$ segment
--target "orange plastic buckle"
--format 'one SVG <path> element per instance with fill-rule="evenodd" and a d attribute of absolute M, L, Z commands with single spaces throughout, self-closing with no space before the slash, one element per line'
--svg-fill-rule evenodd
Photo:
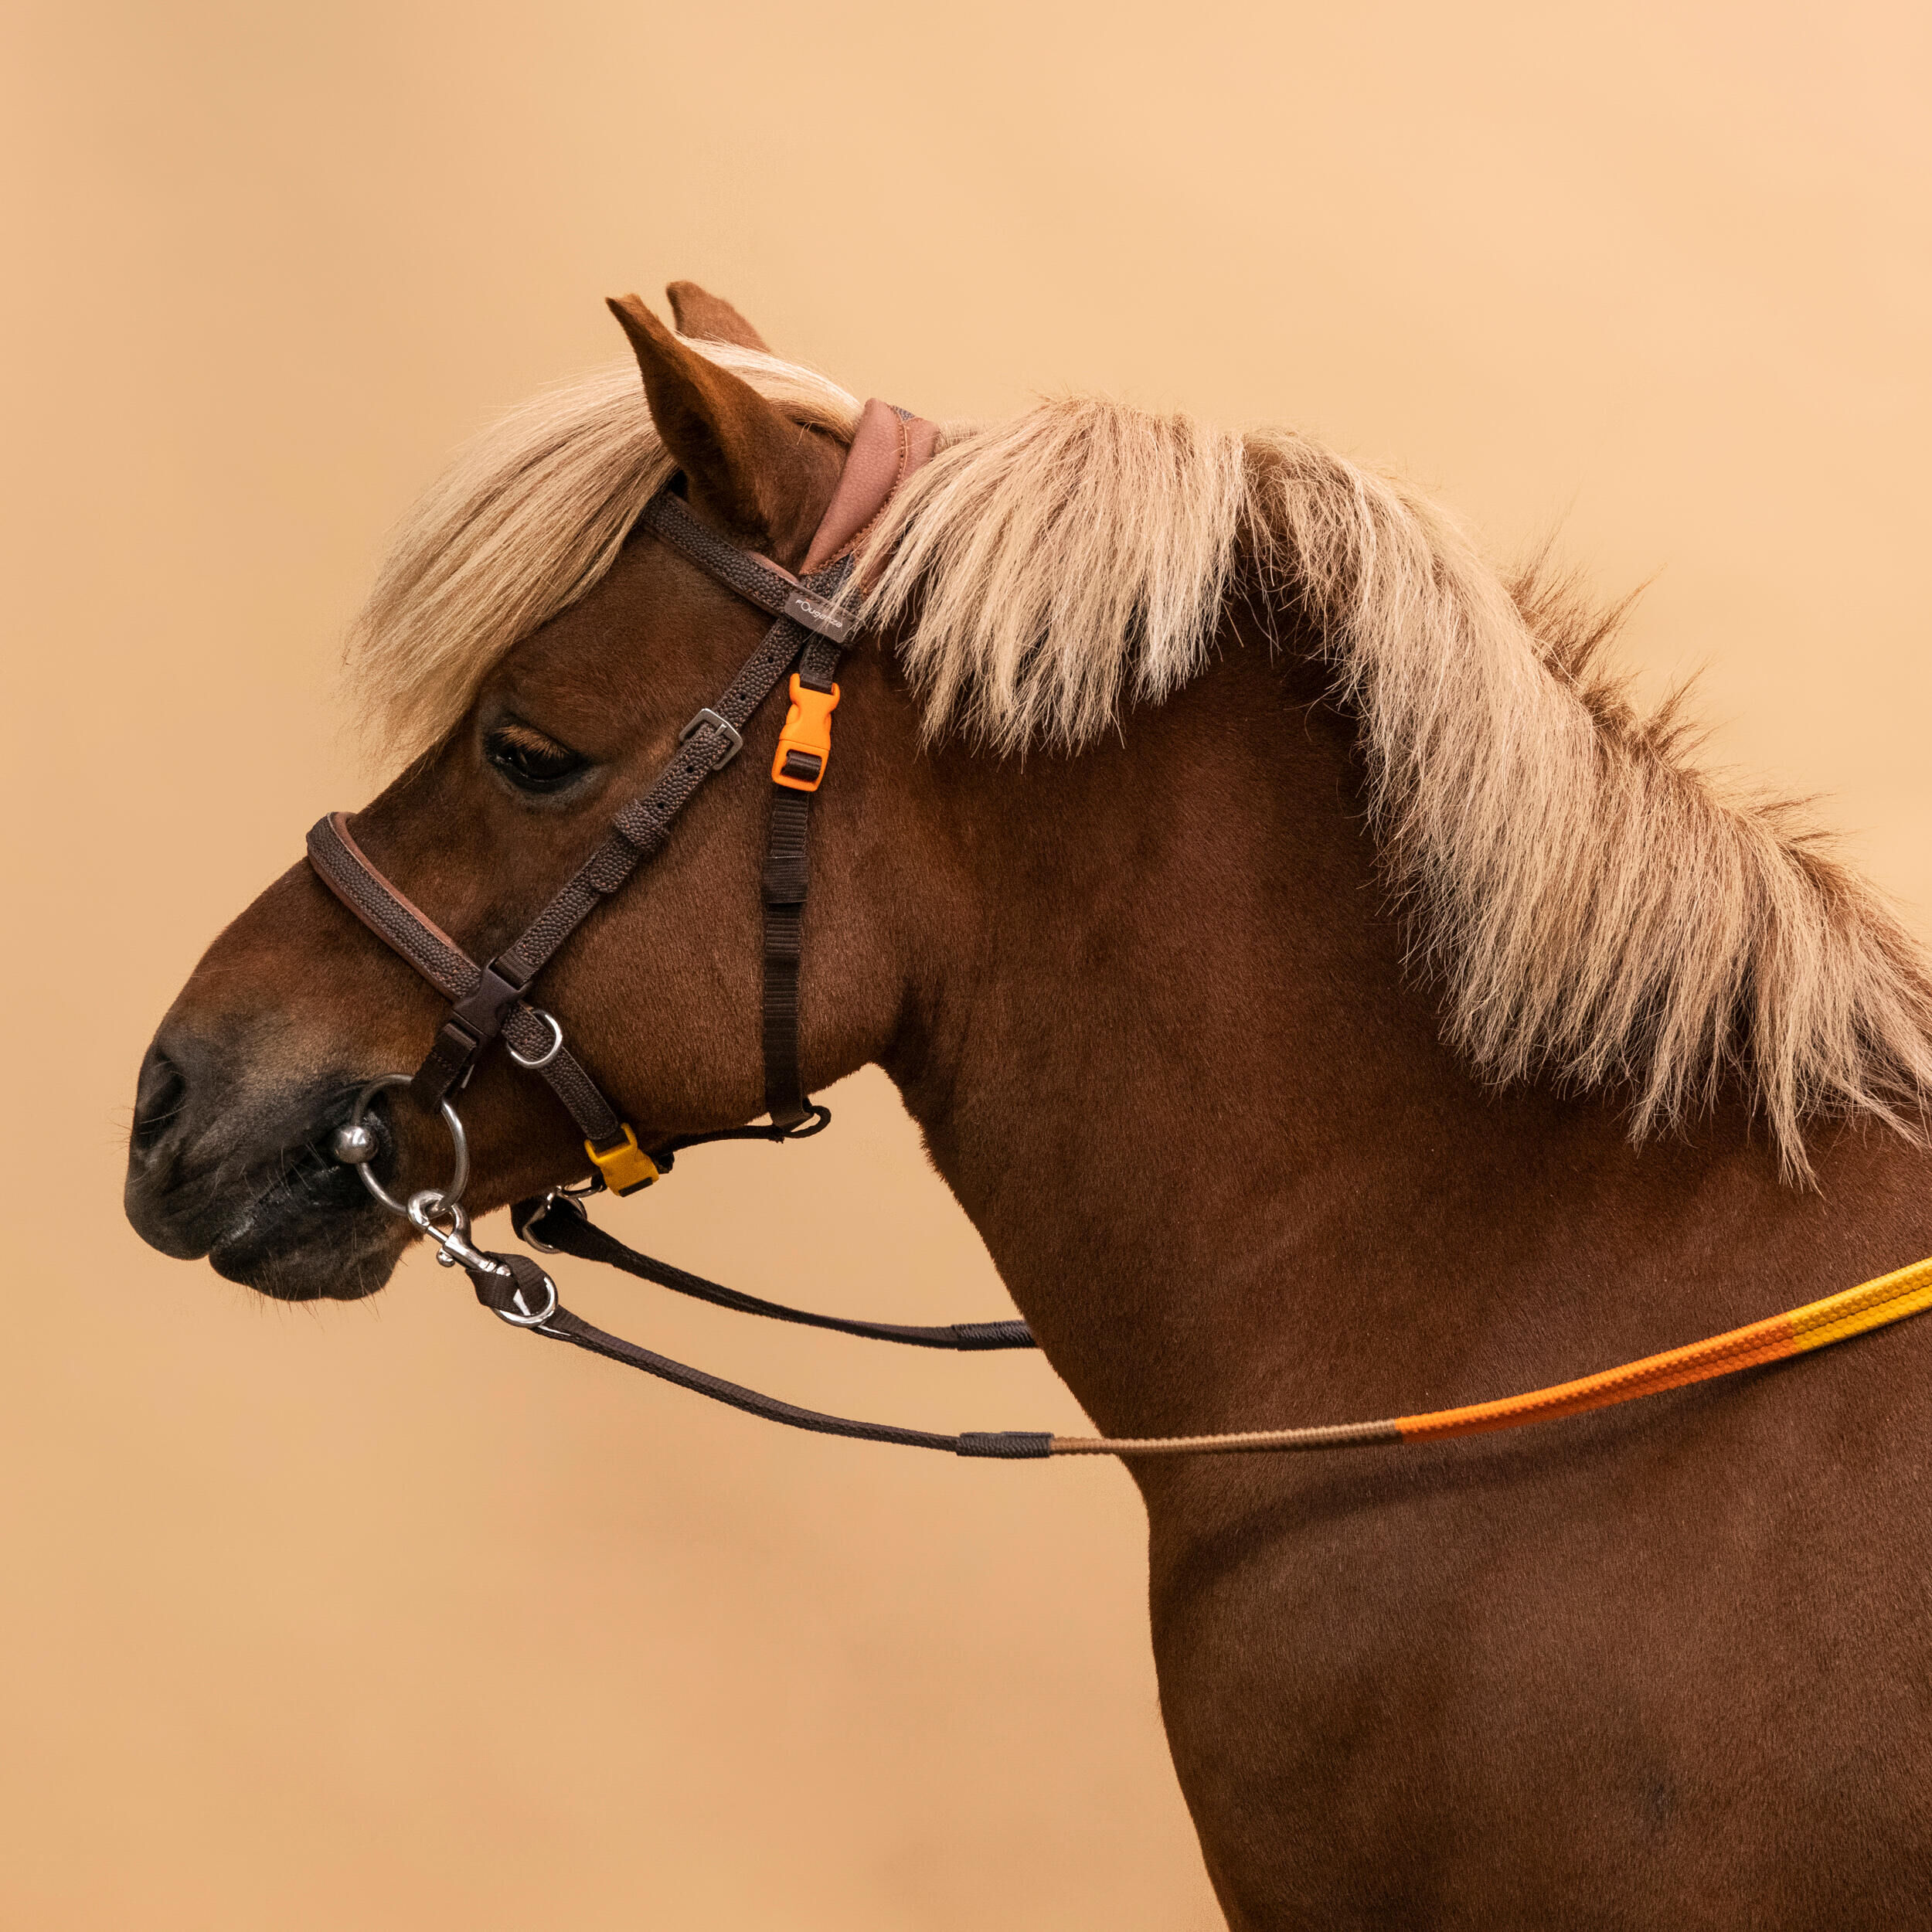
<path fill-rule="evenodd" d="M 772 770 L 773 781 L 781 786 L 807 792 L 815 791 L 821 783 L 831 748 L 830 716 L 839 702 L 841 688 L 835 682 L 828 693 L 802 686 L 796 672 L 790 679 L 791 706 L 779 739 Z"/>
<path fill-rule="evenodd" d="M 657 1164 L 640 1148 L 634 1129 L 626 1123 L 622 1125 L 622 1138 L 601 1148 L 587 1139 L 583 1146 L 610 1191 L 622 1196 L 651 1184 L 661 1176 Z"/>

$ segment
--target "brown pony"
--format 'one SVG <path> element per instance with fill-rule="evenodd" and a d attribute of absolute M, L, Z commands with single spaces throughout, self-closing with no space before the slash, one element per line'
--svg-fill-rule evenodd
<path fill-rule="evenodd" d="M 832 764 L 816 808 L 801 1018 L 808 1080 L 883 1066 L 1057 1369 L 1110 1436 L 1230 1430 L 1414 1412 L 1553 1383 L 1770 1314 L 1932 1253 L 1922 1121 L 1932 1079 L 1932 990 L 1914 944 L 1786 810 L 1720 797 L 1664 719 L 1636 716 L 1590 664 L 1604 628 L 1537 583 L 1504 584 L 1430 505 L 1291 434 L 1249 436 L 1073 400 L 994 426 L 957 425 L 866 540 L 867 644 L 845 659 Z M 1218 1895 L 1235 1927 L 1932 1927 L 1932 1324 L 1905 1324 L 1782 1366 L 1511 1435 L 1320 1458 L 1178 1458 L 1131 1463 L 1149 1519 L 1153 1638 L 1172 1750 Z M 750 651 L 767 621 L 633 522 L 675 468 L 696 514 L 734 542 L 795 568 L 835 483 L 857 405 L 826 381 L 777 360 L 727 304 L 678 284 L 677 334 L 625 304 L 651 409 L 631 368 L 542 398 L 473 450 L 406 529 L 356 633 L 357 686 L 403 772 L 352 824 L 370 859 L 478 959 L 515 936 Z M 218 937 L 163 1022 L 141 1074 L 126 1199 L 154 1245 L 289 1299 L 374 1293 L 410 1237 L 327 1153 L 358 1086 L 422 1059 L 443 1002 L 298 865 Z M 760 1107 L 758 878 L 776 706 L 650 866 L 546 971 L 541 1000 L 646 1141 L 747 1121 Z M 544 1087 L 493 1053 L 464 1097 L 480 1209 L 578 1178 L 582 1148 Z M 447 1156 L 434 1125 L 396 1104 L 394 1159 L 429 1185 Z"/>

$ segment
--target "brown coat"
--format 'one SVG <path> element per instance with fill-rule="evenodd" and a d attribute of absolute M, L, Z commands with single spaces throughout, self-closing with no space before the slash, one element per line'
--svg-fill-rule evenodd
<path fill-rule="evenodd" d="M 1637 1149 L 1616 1095 L 1485 1087 L 1441 1043 L 1436 998 L 1409 975 L 1366 828 L 1359 727 L 1286 614 L 1283 651 L 1231 620 L 1201 676 L 1080 755 L 1000 760 L 920 743 L 919 709 L 889 648 L 851 657 L 814 835 L 802 1029 L 810 1083 L 882 1063 L 1055 1365 L 1102 1431 L 1145 1435 L 1389 1415 L 1511 1393 L 1697 1338 L 1932 1253 L 1927 1157 L 1873 1127 L 1815 1134 L 1815 1192 L 1790 1186 L 1737 1104 Z M 1908 1324 L 1791 1364 L 1511 1436 L 1320 1458 L 1210 1458 L 1136 1466 L 1149 1518 L 1153 1634 L 1174 1757 L 1220 1898 L 1235 1927 L 1932 1926 L 1932 1525 L 1922 1478 L 1932 1417 L 1932 1325 Z M 317 1155 L 270 1185 L 363 1078 L 416 1063 L 439 1016 L 437 998 L 298 866 L 219 937 L 164 1023 L 145 1073 L 130 1168 L 129 1211 L 149 1240 L 279 1295 L 352 1294 L 380 1286 L 405 1235 Z M 595 589 L 497 666 L 461 729 L 354 821 L 369 855 L 479 957 L 512 937 L 752 648 L 764 620 L 641 536 Z M 771 709 L 648 873 L 590 923 L 545 976 L 543 996 L 645 1138 L 745 1120 L 758 1107 L 757 881 Z M 634 326 L 655 406 L 702 511 L 795 564 L 835 471 L 810 437 L 737 432 L 687 391 L 709 435 L 675 430 L 675 338 Z M 583 1165 L 561 1113 L 496 1056 L 464 1096 L 480 1209 L 573 1175 Z M 555 796 L 520 793 L 490 758 L 509 726 L 582 755 L 583 775 Z M 399 1117 L 404 1161 L 437 1165 L 441 1150 Z M 747 471 L 805 452 L 783 477 Z"/>

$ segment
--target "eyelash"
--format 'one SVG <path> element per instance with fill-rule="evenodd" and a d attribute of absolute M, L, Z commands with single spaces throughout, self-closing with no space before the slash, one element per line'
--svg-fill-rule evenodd
<path fill-rule="evenodd" d="M 485 750 L 489 763 L 519 789 L 534 794 L 557 790 L 583 769 L 587 761 L 582 756 L 525 727 L 505 726 L 490 732 L 485 739 Z"/>

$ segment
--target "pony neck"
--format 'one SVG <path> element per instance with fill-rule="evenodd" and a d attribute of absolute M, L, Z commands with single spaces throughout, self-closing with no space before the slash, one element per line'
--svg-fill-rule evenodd
<path fill-rule="evenodd" d="M 1134 714 L 1123 736 L 1073 757 L 997 761 L 949 752 L 930 767 L 953 849 L 908 890 L 917 915 L 906 1024 L 887 1065 L 932 1152 L 1052 1359 L 1104 1433 L 1141 1434 L 1357 1420 L 1500 1396 L 1682 1342 L 1864 1279 L 1932 1252 L 1925 1156 L 1879 1129 L 1838 1129 L 1814 1141 L 1818 1187 L 1791 1186 L 1740 1107 L 1720 1108 L 1687 1133 L 1632 1148 L 1614 1096 L 1484 1088 L 1439 1042 L 1437 1003 L 1403 968 L 1401 930 L 1378 887 L 1349 719 L 1321 702 L 1310 670 L 1236 648 L 1164 706 Z"/>

